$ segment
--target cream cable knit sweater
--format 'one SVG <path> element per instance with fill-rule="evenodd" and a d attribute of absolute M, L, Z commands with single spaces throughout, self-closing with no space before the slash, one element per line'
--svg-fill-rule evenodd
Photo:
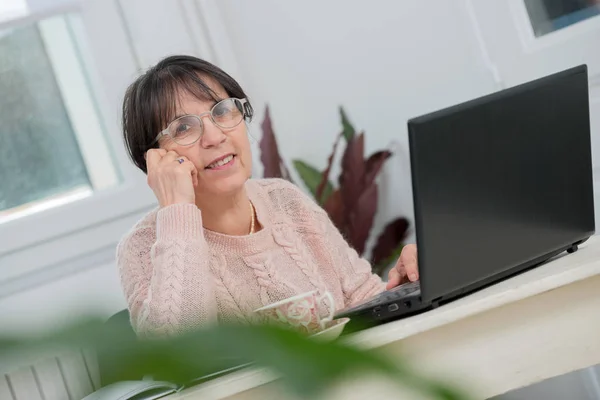
<path fill-rule="evenodd" d="M 246 185 L 248 194 L 255 207 L 258 218 L 264 229 L 248 236 L 228 236 L 202 228 L 202 212 L 193 204 L 179 204 L 152 211 L 136 224 L 130 232 L 122 238 L 117 248 L 117 261 L 123 288 L 127 301 L 133 327 L 140 336 L 172 335 L 190 328 L 196 328 L 221 321 L 254 322 L 253 310 L 291 296 L 316 289 L 321 292 L 328 291 L 333 295 L 338 310 L 366 299 L 385 290 L 385 283 L 376 275 L 372 274 L 370 264 L 359 256 L 345 241 L 324 210 L 292 183 L 279 179 L 250 179 Z M 327 306 L 323 302 L 321 313 L 328 314 Z"/>

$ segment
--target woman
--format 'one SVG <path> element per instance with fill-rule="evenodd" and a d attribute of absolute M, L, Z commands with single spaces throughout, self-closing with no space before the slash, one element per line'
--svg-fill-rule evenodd
<path fill-rule="evenodd" d="M 190 56 L 173 56 L 163 60 L 136 80 L 127 90 L 123 106 L 123 127 L 126 146 L 133 161 L 146 175 L 160 206 L 148 214 L 120 241 L 117 251 L 118 266 L 134 329 L 140 335 L 166 335 L 220 321 L 253 322 L 253 309 L 311 290 L 328 291 L 334 296 L 336 310 L 358 303 L 386 289 L 386 285 L 344 240 L 323 209 L 291 183 L 280 179 L 250 179 L 252 159 L 246 123 L 252 119 L 253 109 L 243 90 L 233 78 L 212 64 Z M 407 278 L 417 280 L 416 246 L 405 246 L 399 261 L 388 277 L 387 289 L 398 285 Z"/>

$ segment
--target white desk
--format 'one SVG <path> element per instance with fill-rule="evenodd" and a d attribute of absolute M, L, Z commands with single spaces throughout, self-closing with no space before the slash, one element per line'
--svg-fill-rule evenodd
<path fill-rule="evenodd" d="M 347 337 L 346 341 L 366 349 L 383 352 L 391 357 L 403 355 L 418 369 L 433 376 L 447 378 L 467 389 L 477 399 L 484 399 L 559 375 L 600 363 L 600 237 L 595 236 L 581 246 L 576 253 L 563 255 L 544 265 L 457 301 L 423 314 L 369 329 Z M 253 368 L 232 374 L 181 392 L 169 399 L 273 399 L 294 398 L 283 393 L 281 385 L 274 375 L 263 369 Z M 387 382 L 365 376 L 337 386 L 323 398 L 332 399 L 399 398 L 408 399 L 417 397 Z"/>

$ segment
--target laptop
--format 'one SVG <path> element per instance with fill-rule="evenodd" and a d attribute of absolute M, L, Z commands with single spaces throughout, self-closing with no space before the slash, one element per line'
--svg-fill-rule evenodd
<path fill-rule="evenodd" d="M 587 66 L 581 65 L 473 100 L 409 120 L 408 128 L 416 236 L 420 281 L 398 286 L 356 306 L 339 311 L 335 318 L 350 317 L 368 325 L 381 323 L 433 309 L 532 268 L 565 251 L 572 252 L 595 232 L 595 228 Z"/>

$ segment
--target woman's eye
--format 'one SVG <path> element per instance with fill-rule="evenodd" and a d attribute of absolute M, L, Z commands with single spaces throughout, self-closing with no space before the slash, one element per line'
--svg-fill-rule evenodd
<path fill-rule="evenodd" d="M 180 138 L 186 136 L 190 133 L 191 127 L 191 125 L 187 124 L 179 124 L 175 130 L 174 135 L 176 138 Z"/>
<path fill-rule="evenodd" d="M 213 114 L 217 117 L 221 117 L 226 115 L 230 113 L 230 110 L 224 107 L 214 110 Z"/>
<path fill-rule="evenodd" d="M 187 131 L 190 127 L 188 124 L 182 124 L 178 126 L 176 130 L 176 133 L 183 133 Z"/>

